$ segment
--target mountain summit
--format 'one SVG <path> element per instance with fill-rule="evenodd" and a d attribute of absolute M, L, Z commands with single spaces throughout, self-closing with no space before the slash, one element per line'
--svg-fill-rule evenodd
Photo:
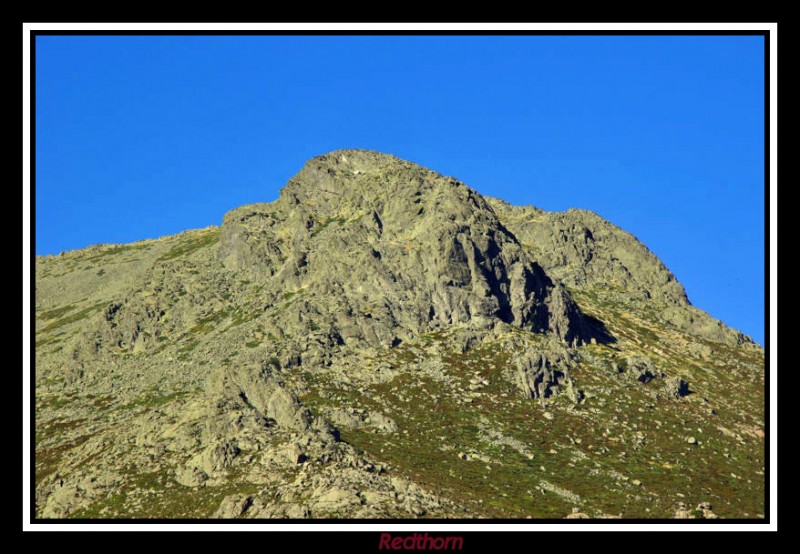
<path fill-rule="evenodd" d="M 564 286 L 552 280 L 501 223 L 484 198 L 460 182 L 391 156 L 371 152 L 344 150 L 312 159 L 284 188 L 277 203 L 241 207 L 225 216 L 220 241 L 220 257 L 227 268 L 273 277 L 278 293 L 306 292 L 300 314 L 308 326 L 327 326 L 340 342 L 364 341 L 388 344 L 446 326 L 461 324 L 477 328 L 490 328 L 501 321 L 529 331 L 551 334 L 566 342 L 587 342 L 593 334 Z"/>
<path fill-rule="evenodd" d="M 392 156 L 364 150 L 339 150 L 309 160 L 273 203 L 249 204 L 226 213 L 220 226 L 127 245 L 103 245 L 36 259 L 36 508 L 38 517 L 182 517 L 311 518 L 382 517 L 760 517 L 763 512 L 763 349 L 690 304 L 675 276 L 638 239 L 592 213 L 580 210 L 552 213 L 484 197 L 457 180 Z"/>

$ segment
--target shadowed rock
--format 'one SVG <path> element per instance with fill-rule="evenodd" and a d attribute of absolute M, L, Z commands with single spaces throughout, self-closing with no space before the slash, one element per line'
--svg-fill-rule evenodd
<path fill-rule="evenodd" d="M 297 322 L 314 321 L 315 325 L 330 327 L 330 338 L 340 342 L 363 341 L 390 344 L 398 338 L 457 323 L 487 329 L 502 321 L 537 333 L 548 333 L 567 343 L 588 341 L 594 333 L 567 291 L 538 265 L 505 228 L 482 196 L 458 181 L 394 157 L 367 151 L 338 151 L 313 159 L 288 183 L 275 203 L 241 207 L 225 215 L 218 255 L 228 269 L 256 274 L 281 294 L 304 293 Z"/>

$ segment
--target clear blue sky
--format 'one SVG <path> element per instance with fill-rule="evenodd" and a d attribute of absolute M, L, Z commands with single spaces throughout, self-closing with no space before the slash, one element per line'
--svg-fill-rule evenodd
<path fill-rule="evenodd" d="M 338 148 L 367 148 L 391 153 L 460 179 L 482 193 L 555 211 L 575 207 L 592 210 L 634 234 L 652 249 L 685 285 L 692 303 L 764 343 L 763 38 L 757 37 L 37 37 L 36 68 L 36 253 L 49 254 L 99 243 L 123 243 L 219 223 L 225 211 L 243 204 L 275 199 L 284 183 L 311 157 Z"/>

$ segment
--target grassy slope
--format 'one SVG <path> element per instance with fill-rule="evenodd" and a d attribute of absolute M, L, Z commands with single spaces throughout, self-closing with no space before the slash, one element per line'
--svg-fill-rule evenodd
<path fill-rule="evenodd" d="M 761 425 L 758 408 L 763 388 L 759 380 L 735 383 L 729 376 L 718 378 L 730 360 L 754 355 L 732 350 L 721 351 L 710 374 L 679 355 L 660 357 L 657 363 L 669 374 L 680 368 L 695 392 L 682 400 L 654 400 L 647 389 L 658 385 L 626 382 L 612 375 L 599 361 L 620 359 L 621 350 L 635 350 L 627 345 L 585 347 L 597 361 L 583 364 L 572 374 L 590 398 L 575 407 L 563 396 L 548 400 L 547 410 L 554 416 L 548 420 L 537 402 L 521 397 L 505 376 L 508 353 L 497 343 L 463 354 L 444 355 L 445 370 L 459 384 L 452 388 L 418 374 L 402 374 L 389 383 L 369 386 L 366 390 L 338 389 L 329 381 L 317 378 L 305 401 L 322 412 L 330 404 L 382 411 L 398 423 L 399 433 L 388 437 L 365 429 L 343 430 L 342 437 L 390 466 L 395 471 L 461 502 L 484 516 L 497 518 L 564 517 L 574 506 L 595 517 L 620 514 L 624 517 L 672 517 L 679 501 L 693 505 L 709 501 L 722 517 L 755 517 L 763 512 L 763 440 L 757 433 Z M 490 382 L 477 400 L 462 404 L 467 382 L 477 372 Z M 399 348 L 387 353 L 389 363 L 401 367 L 425 351 Z M 650 331 L 630 334 L 646 350 L 659 332 Z M 488 428 L 525 446 L 522 452 L 487 435 Z M 458 453 L 474 451 L 490 462 L 460 459 Z M 698 446 L 687 443 L 689 436 L 698 438 Z M 712 406 L 718 415 L 709 415 Z M 746 407 L 739 398 L 747 397 Z"/>
<path fill-rule="evenodd" d="M 447 350 L 447 334 L 425 335 L 417 343 L 385 351 L 380 360 L 363 360 L 365 368 L 383 361 L 401 371 L 392 381 L 358 388 L 304 369 L 307 389 L 302 399 L 315 411 L 324 413 L 335 407 L 355 406 L 389 415 L 400 427 L 396 434 L 380 434 L 366 428 L 342 429 L 342 438 L 389 466 L 389 472 L 405 476 L 488 517 L 564 517 L 574 506 L 593 516 L 670 517 L 680 500 L 692 506 L 707 500 L 722 517 L 755 517 L 763 512 L 763 350 L 734 349 L 688 337 L 659 323 L 647 307 L 604 303 L 601 291 L 572 291 L 583 310 L 605 322 L 618 343 L 583 347 L 580 367 L 572 373 L 588 399 L 577 407 L 562 396 L 550 400 L 545 410 L 532 400 L 522 398 L 507 378 L 509 350 L 501 340 L 464 354 Z M 130 245 L 102 247 L 41 260 L 37 265 L 36 365 L 53 357 L 89 318 L 102 311 L 117 289 L 102 289 L 99 296 L 91 292 L 99 281 L 160 261 L 186 257 L 215 243 L 218 230 L 214 229 Z M 80 393 L 62 394 L 58 367 L 36 373 L 36 481 L 92 463 L 105 456 L 102 446 L 83 457 L 82 445 L 131 421 L 139 421 L 179 407 L 200 390 L 153 387 L 125 395 L 95 392 L 90 385 Z M 130 469 L 115 491 L 74 516 L 204 517 L 213 513 L 222 497 L 233 492 L 254 492 L 251 485 L 232 474 L 229 484 L 199 492 L 175 483 L 167 473 L 139 474 Z M 667 375 L 683 375 L 694 393 L 681 400 L 656 400 L 648 393 L 657 383 L 644 385 L 615 377 L 609 364 L 637 352 L 648 354 Z M 221 333 L 235 325 L 258 326 L 254 316 L 232 306 L 223 314 L 209 315 L 176 352 L 188 358 L 206 333 Z M 414 369 L 439 346 L 446 382 Z M 469 400 L 469 380 L 478 375 L 490 383 Z M 707 354 L 689 356 L 688 343 L 699 345 Z M 478 456 L 470 461 L 459 458 L 461 452 Z M 696 437 L 698 445 L 688 444 L 687 437 Z M 142 360 L 162 354 L 143 353 Z"/>

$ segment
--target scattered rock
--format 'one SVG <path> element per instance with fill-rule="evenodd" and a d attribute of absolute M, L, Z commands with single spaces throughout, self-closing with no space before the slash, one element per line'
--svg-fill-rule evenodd
<path fill-rule="evenodd" d="M 283 451 L 287 460 L 289 464 L 300 464 L 304 462 L 307 458 L 302 448 L 299 444 L 295 443 L 290 443 L 285 447 Z"/>
<path fill-rule="evenodd" d="M 580 511 L 579 507 L 573 507 L 571 513 L 564 517 L 564 519 L 590 519 L 589 515 Z"/>
<path fill-rule="evenodd" d="M 355 492 L 349 490 L 338 488 L 333 488 L 314 498 L 315 502 L 318 506 L 327 510 L 332 510 L 344 508 L 356 504 L 360 504 L 361 500 Z"/>
<path fill-rule="evenodd" d="M 251 496 L 241 495 L 231 495 L 225 497 L 216 511 L 211 517 L 214 518 L 218 518 L 229 519 L 241 517 L 253 504 L 253 499 Z"/>
<path fill-rule="evenodd" d="M 688 509 L 685 503 L 679 501 L 678 508 L 673 517 L 676 519 L 717 519 L 720 517 L 713 512 L 711 504 L 707 502 L 702 502 L 696 506 L 693 510 Z"/>
<path fill-rule="evenodd" d="M 185 486 L 192 487 L 197 487 L 208 481 L 208 475 L 201 469 L 195 466 L 180 466 L 176 472 L 175 478 L 177 482 Z"/>
<path fill-rule="evenodd" d="M 689 394 L 688 383 L 678 376 L 674 376 L 666 379 L 665 384 L 666 391 L 669 396 L 675 398 L 681 398 Z"/>

